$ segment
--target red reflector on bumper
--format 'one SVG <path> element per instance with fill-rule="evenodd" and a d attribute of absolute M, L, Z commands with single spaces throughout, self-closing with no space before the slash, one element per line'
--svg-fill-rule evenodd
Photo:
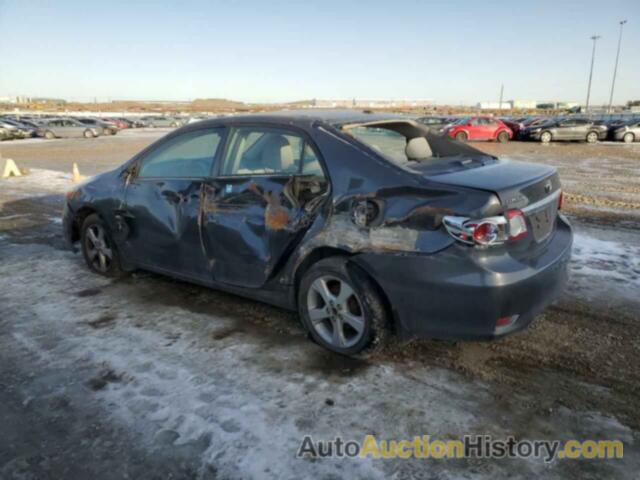
<path fill-rule="evenodd" d="M 496 320 L 496 327 L 504 327 L 510 325 L 516 321 L 519 316 L 520 315 L 514 315 L 512 316 L 502 317 Z"/>

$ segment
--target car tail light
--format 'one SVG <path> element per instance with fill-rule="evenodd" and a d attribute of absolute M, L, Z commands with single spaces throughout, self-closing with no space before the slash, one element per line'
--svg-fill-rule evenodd
<path fill-rule="evenodd" d="M 507 210 L 504 216 L 498 216 L 477 220 L 472 220 L 466 217 L 444 216 L 443 222 L 448 232 L 457 240 L 470 245 L 491 246 L 505 243 L 507 241 L 516 241 L 521 239 L 527 235 L 527 227 L 526 220 L 522 211 L 517 209 Z"/>
<path fill-rule="evenodd" d="M 477 243 L 485 245 L 493 243 L 497 239 L 499 231 L 498 227 L 495 223 L 491 222 L 483 222 L 473 226 L 473 240 Z"/>
<path fill-rule="evenodd" d="M 527 235 L 527 229 L 526 220 L 522 211 L 516 209 L 512 209 L 507 211 L 505 215 L 509 226 L 508 231 L 508 240 L 519 240 Z"/>
<path fill-rule="evenodd" d="M 563 205 L 563 193 L 564 192 L 560 191 L 558 200 L 558 204 L 557 209 L 560 210 L 562 209 Z"/>

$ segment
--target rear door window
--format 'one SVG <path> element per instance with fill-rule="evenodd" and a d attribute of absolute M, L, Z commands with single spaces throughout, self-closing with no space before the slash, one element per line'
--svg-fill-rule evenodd
<path fill-rule="evenodd" d="M 220 173 L 221 176 L 242 175 L 271 175 L 294 174 L 300 173 L 308 151 L 306 142 L 302 136 L 292 132 L 274 128 L 252 127 L 241 127 L 233 130 L 228 144 Z"/>

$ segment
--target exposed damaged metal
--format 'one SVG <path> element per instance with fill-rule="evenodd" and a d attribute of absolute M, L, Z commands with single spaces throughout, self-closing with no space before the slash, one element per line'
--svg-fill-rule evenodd
<path fill-rule="evenodd" d="M 463 218 L 473 233 L 475 219 L 490 219 L 505 215 L 501 224 L 503 238 L 509 238 L 509 209 L 520 208 L 560 194 L 560 186 L 556 170 L 546 166 L 509 163 L 481 153 L 474 148 L 431 133 L 427 128 L 408 118 L 347 111 L 237 116 L 200 122 L 177 130 L 145 149 L 116 171 L 101 175 L 68 195 L 64 218 L 65 232 L 70 243 L 81 239 L 85 219 L 96 213 L 107 227 L 122 269 L 145 268 L 294 309 L 302 302 L 317 302 L 312 295 L 299 297 L 309 271 L 328 257 L 339 259 L 332 282 L 344 282 L 342 275 L 364 275 L 382 294 L 401 333 L 444 337 L 491 337 L 497 335 L 495 320 L 518 308 L 519 323 L 510 327 L 513 331 L 525 327 L 539 309 L 548 303 L 563 281 L 563 268 L 551 269 L 550 265 L 564 265 L 570 252 L 571 232 L 567 223 L 554 209 L 525 218 L 534 232 L 543 231 L 549 236 L 530 235 L 518 242 L 483 251 L 474 247 L 474 238 L 456 239 L 443 225 L 444 218 Z M 351 316 L 363 315 L 369 304 L 358 296 L 358 308 Z M 525 267 L 520 258 L 537 258 L 536 269 Z M 547 287 L 541 295 L 528 294 L 544 283 Z M 500 283 L 513 285 L 508 289 L 491 289 Z M 455 295 L 464 295 L 464 303 L 457 302 Z M 339 261 L 348 264 L 340 274 Z M 355 332 L 361 326 L 353 319 Z M 475 306 L 474 319 L 468 316 Z"/>

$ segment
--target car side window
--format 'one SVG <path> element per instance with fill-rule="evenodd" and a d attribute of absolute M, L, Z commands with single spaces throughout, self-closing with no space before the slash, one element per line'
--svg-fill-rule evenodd
<path fill-rule="evenodd" d="M 220 173 L 222 176 L 235 175 L 295 174 L 301 172 L 305 151 L 305 141 L 303 137 L 295 133 L 278 129 L 258 127 L 240 127 L 232 131 Z"/>
<path fill-rule="evenodd" d="M 321 165 L 319 160 L 314 151 L 307 143 L 306 143 L 303 151 L 302 166 L 302 174 L 317 177 L 324 177 L 324 173 Z"/>
<path fill-rule="evenodd" d="M 174 138 L 153 151 L 143 159 L 137 176 L 141 178 L 152 178 L 156 177 L 175 178 L 205 177 L 210 175 L 216 153 L 222 137 L 222 132 L 219 128 L 212 130 L 199 130 L 182 134 Z"/>

